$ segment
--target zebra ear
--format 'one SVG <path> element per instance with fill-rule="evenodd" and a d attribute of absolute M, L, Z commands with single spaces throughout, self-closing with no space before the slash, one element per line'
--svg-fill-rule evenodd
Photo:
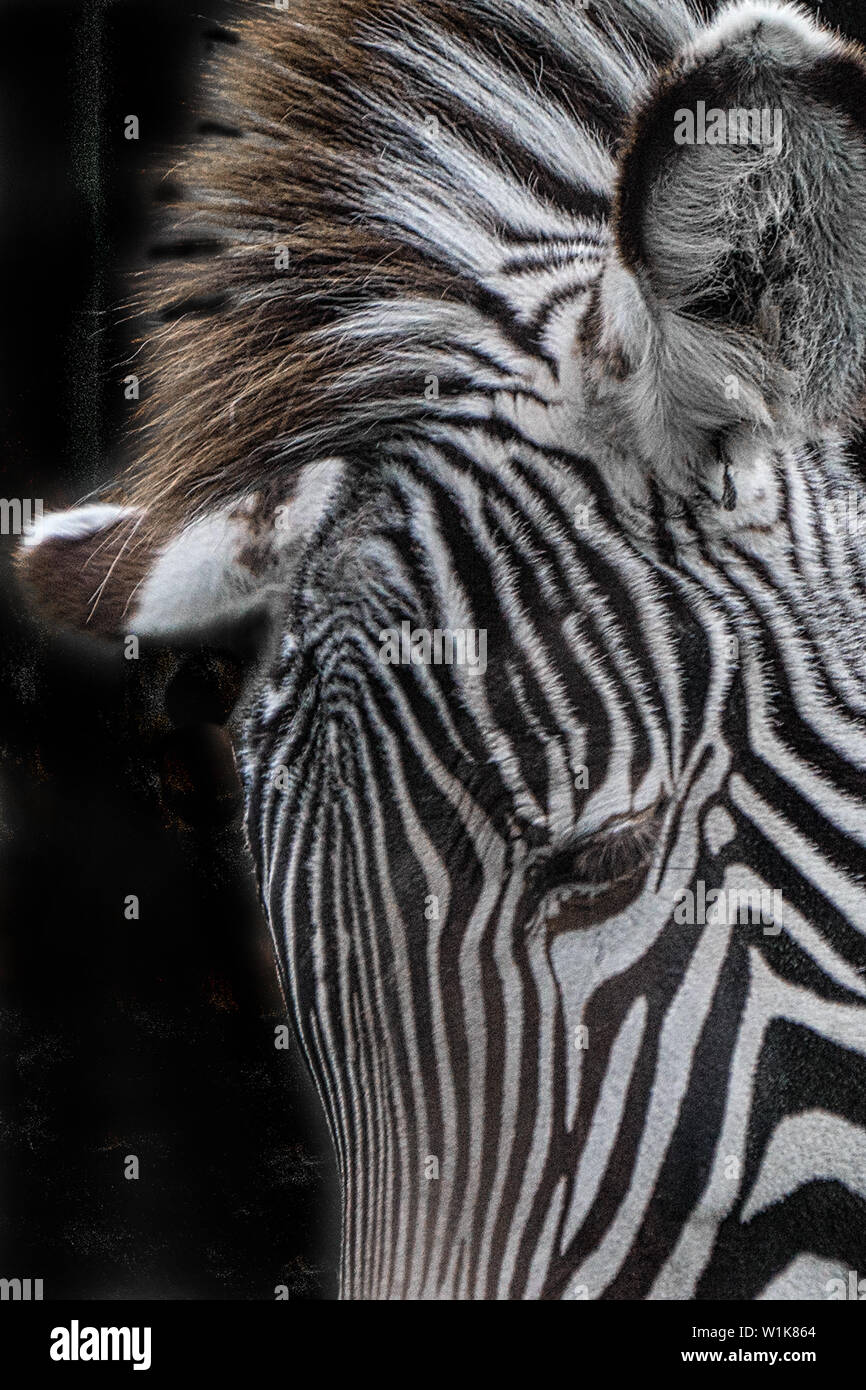
<path fill-rule="evenodd" d="M 772 3 L 729 6 L 664 73 L 635 116 L 621 156 L 615 214 L 616 254 L 603 285 L 603 318 L 617 358 L 634 377 L 635 409 L 655 416 L 658 436 L 649 446 L 686 456 L 700 450 L 708 434 L 739 427 L 776 434 L 848 425 L 862 414 L 866 350 L 866 61 L 861 51 L 822 30 L 797 9 Z"/>
<path fill-rule="evenodd" d="M 250 495 L 175 527 L 166 527 L 158 508 L 95 504 L 46 515 L 24 542 L 17 560 L 21 576 L 43 614 L 54 622 L 104 635 L 133 634 L 163 640 L 197 642 L 266 611 L 276 594 L 284 590 L 299 560 L 335 496 L 342 476 L 343 463 L 331 460 L 304 467 L 290 486 Z"/>
<path fill-rule="evenodd" d="M 152 542 L 146 541 L 141 531 L 142 513 L 131 507 L 95 503 L 45 515 L 27 534 L 16 556 L 18 572 L 41 614 L 55 624 L 106 634 L 128 631 L 130 605 L 156 552 Z"/>

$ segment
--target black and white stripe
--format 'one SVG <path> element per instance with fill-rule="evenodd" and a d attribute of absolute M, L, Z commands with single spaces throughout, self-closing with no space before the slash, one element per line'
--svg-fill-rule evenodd
<path fill-rule="evenodd" d="M 343 1295 L 362 1298 L 583 1298 L 824 1297 L 832 1273 L 866 1265 L 866 790 L 865 541 L 831 523 L 834 499 L 859 493 L 859 479 L 835 433 L 769 443 L 734 470 L 733 506 L 709 465 L 704 489 L 688 490 L 678 472 L 643 468 L 597 426 L 585 403 L 580 332 L 612 249 L 605 216 L 614 168 L 612 142 L 657 64 L 689 40 L 694 22 L 683 4 L 478 1 L 464 7 L 424 3 L 365 30 L 394 96 L 357 94 L 378 159 L 358 159 L 358 206 L 473 288 L 449 301 L 366 303 L 339 331 L 400 338 L 401 361 L 375 355 L 358 389 L 356 427 L 387 398 L 386 382 L 451 369 L 435 411 L 342 451 L 346 480 L 285 596 L 279 647 L 257 694 L 245 741 L 249 832 L 298 1028 L 333 1131 L 344 1189 Z M 382 663 L 380 634 L 408 620 L 414 628 L 486 629 L 488 669 Z M 701 880 L 708 888 L 777 890 L 784 900 L 783 924 L 681 925 L 672 905 Z M 629 900 L 610 909 L 601 843 L 645 817 L 651 839 Z M 427 113 L 441 123 L 429 139 L 417 134 Z"/>
<path fill-rule="evenodd" d="M 133 477 L 110 499 L 50 516 L 24 547 L 21 568 L 46 610 L 85 629 L 181 643 L 231 635 L 264 612 L 271 643 L 239 713 L 249 836 L 289 1001 L 333 1133 L 343 1185 L 342 1294 L 354 1298 L 826 1298 L 866 1262 L 866 505 L 852 441 L 863 416 L 866 339 L 866 58 L 776 0 L 731 6 L 708 24 L 677 0 L 327 0 L 257 3 L 246 6 L 214 72 L 212 124 L 182 166 L 186 202 L 172 213 L 172 244 L 190 237 L 189 255 L 160 260 L 145 299 L 156 323 L 141 353 L 143 428 Z M 782 114 L 780 147 L 675 143 L 674 114 L 703 98 Z M 392 662 L 407 631 L 475 635 L 472 660 Z"/>

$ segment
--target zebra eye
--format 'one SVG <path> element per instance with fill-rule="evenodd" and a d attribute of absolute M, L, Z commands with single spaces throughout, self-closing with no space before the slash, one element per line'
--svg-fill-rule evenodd
<path fill-rule="evenodd" d="M 531 867 L 530 876 L 534 895 L 542 900 L 536 920 L 543 923 L 547 930 L 565 930 L 591 926 L 622 911 L 642 890 L 654 858 L 663 816 L 663 806 L 658 803 L 641 814 L 614 817 L 592 834 L 575 840 L 573 844 L 539 857 Z"/>

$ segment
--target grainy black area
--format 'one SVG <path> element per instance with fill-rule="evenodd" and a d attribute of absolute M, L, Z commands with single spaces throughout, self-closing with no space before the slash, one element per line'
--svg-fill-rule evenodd
<path fill-rule="evenodd" d="M 292 1298 L 334 1297 L 336 1252 L 332 1158 L 316 1101 L 298 1055 L 274 1048 L 274 1028 L 285 1019 L 268 938 L 245 853 L 237 782 L 220 721 L 235 671 L 209 655 L 180 664 L 171 653 L 144 649 L 136 662 L 111 646 L 47 633 L 27 619 L 3 556 L 0 643 L 0 1277 L 43 1278 L 45 1298 L 273 1299 L 276 1285 L 287 1284 Z M 196 72 L 222 14 L 219 0 L 5 0 L 0 9 L 0 261 L 4 284 L 0 356 L 3 497 L 44 498 L 46 507 L 76 501 L 121 462 L 128 329 L 118 308 L 129 292 L 125 273 L 148 255 L 156 181 L 152 172 L 192 127 Z M 124 118 L 139 116 L 140 140 L 124 139 Z M 127 896 L 139 897 L 139 920 L 124 916 Z M 129 1154 L 140 1161 L 137 1181 L 123 1176 Z"/>
<path fill-rule="evenodd" d="M 333 1164 L 314 1097 L 297 1055 L 273 1049 L 274 1028 L 284 1018 L 270 951 L 244 849 L 236 784 L 218 724 L 231 671 L 211 656 L 181 666 L 168 652 L 149 651 L 129 662 L 115 648 L 44 632 L 23 611 L 4 561 L 0 621 L 0 741 L 3 751 L 0 850 L 0 1277 L 43 1278 L 46 1298 L 271 1299 L 280 1283 L 296 1298 L 333 1297 L 336 1238 Z M 0 8 L 0 263 L 4 283 L 0 331 L 0 424 L 3 496 L 44 498 L 47 506 L 74 502 L 118 468 L 125 415 L 121 363 L 128 346 L 118 306 L 129 290 L 123 273 L 146 253 L 156 186 L 152 171 L 195 125 L 191 105 L 199 59 L 219 38 L 220 0 L 4 0 Z M 855 37 L 866 38 L 861 0 L 815 6 Z M 140 140 L 123 139 L 124 117 L 139 116 Z M 138 1180 L 123 1177 L 128 1154 L 140 1161 Z M 128 895 L 139 898 L 139 920 L 123 915 Z"/>

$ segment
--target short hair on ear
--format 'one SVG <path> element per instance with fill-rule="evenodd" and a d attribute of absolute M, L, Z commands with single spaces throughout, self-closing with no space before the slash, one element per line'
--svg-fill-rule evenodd
<path fill-rule="evenodd" d="M 639 378 L 642 398 L 655 400 L 671 452 L 698 453 L 707 433 L 742 427 L 782 434 L 848 426 L 862 415 L 866 372 L 866 58 L 860 50 L 817 26 L 795 6 L 748 3 L 727 8 L 662 74 L 634 114 L 620 155 L 614 217 L 617 265 L 609 278 L 608 303 L 624 273 L 637 285 L 642 311 L 621 349 Z M 732 375 L 739 390 L 726 396 L 722 385 Z"/>

